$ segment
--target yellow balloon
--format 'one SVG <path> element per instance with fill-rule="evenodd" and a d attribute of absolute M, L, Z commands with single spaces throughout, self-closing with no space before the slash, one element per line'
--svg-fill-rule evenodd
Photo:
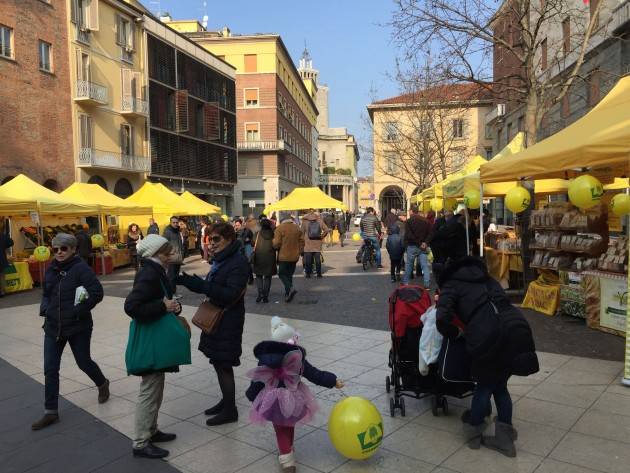
<path fill-rule="evenodd" d="M 612 199 L 610 203 L 610 209 L 614 215 L 618 216 L 622 216 L 630 213 L 630 195 L 626 194 L 616 194 Z"/>
<path fill-rule="evenodd" d="M 464 198 L 464 204 L 467 208 L 472 209 L 478 209 L 480 206 L 480 196 L 479 192 L 475 190 L 472 190 L 465 193 Z"/>
<path fill-rule="evenodd" d="M 49 260 L 51 255 L 49 248 L 45 246 L 39 246 L 34 249 L 33 256 L 35 260 L 40 262 L 44 262 Z"/>
<path fill-rule="evenodd" d="M 507 192 L 505 198 L 505 202 L 507 207 L 511 212 L 515 213 L 519 213 L 525 210 L 529 207 L 531 200 L 531 196 L 528 190 L 523 187 L 514 187 Z"/>
<path fill-rule="evenodd" d="M 105 243 L 104 238 L 101 234 L 95 234 L 91 236 L 92 247 L 95 248 L 101 248 L 104 244 Z"/>
<path fill-rule="evenodd" d="M 328 426 L 329 437 L 333 445 L 340 454 L 350 459 L 361 460 L 371 457 L 381 445 L 384 433 L 381 415 L 373 403 L 363 398 L 357 397 L 347 397 L 336 404 L 330 414 Z"/>
<path fill-rule="evenodd" d="M 225 222 L 226 222 L 230 219 L 229 218 L 227 215 L 223 214 L 222 216 L 221 214 L 221 219 Z"/>
<path fill-rule="evenodd" d="M 583 209 L 589 209 L 601 202 L 601 198 L 603 194 L 603 187 L 600 181 L 596 178 L 590 175 L 582 175 L 570 182 L 568 190 L 569 200 L 577 207 Z"/>
<path fill-rule="evenodd" d="M 361 240 L 361 236 L 360 234 L 355 232 L 352 236 L 352 240 L 355 241 L 359 241 Z"/>
<path fill-rule="evenodd" d="M 442 199 L 438 198 L 435 198 L 430 201 L 430 206 L 432 211 L 438 212 L 444 208 L 444 203 Z"/>
<path fill-rule="evenodd" d="M 447 210 L 454 211 L 457 207 L 458 203 L 456 199 L 454 198 L 446 198 L 444 202 L 444 208 Z"/>

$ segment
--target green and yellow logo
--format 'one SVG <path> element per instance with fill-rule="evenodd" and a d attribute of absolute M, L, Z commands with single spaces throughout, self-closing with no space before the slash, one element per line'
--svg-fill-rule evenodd
<path fill-rule="evenodd" d="M 371 424 L 366 431 L 362 432 L 357 435 L 363 454 L 369 453 L 377 449 L 381 443 L 383 438 L 383 426 L 381 422 L 377 424 Z"/>

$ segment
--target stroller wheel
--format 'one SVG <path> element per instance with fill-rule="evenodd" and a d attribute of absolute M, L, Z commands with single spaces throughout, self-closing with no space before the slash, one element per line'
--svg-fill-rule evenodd
<path fill-rule="evenodd" d="M 391 384 L 390 377 L 388 376 L 386 376 L 385 381 L 386 392 L 389 393 L 391 389 Z"/>
<path fill-rule="evenodd" d="M 390 398 L 390 415 L 391 417 L 395 417 L 395 403 L 394 398 Z"/>
<path fill-rule="evenodd" d="M 405 417 L 406 413 L 405 407 L 405 403 L 404 398 L 401 397 L 399 402 L 400 406 L 401 416 L 404 417 Z"/>
<path fill-rule="evenodd" d="M 449 412 L 449 407 L 447 399 L 444 396 L 441 401 L 441 405 L 442 411 L 445 416 L 447 416 Z"/>
<path fill-rule="evenodd" d="M 438 400 L 437 396 L 433 396 L 431 399 L 431 409 L 433 416 L 439 416 L 438 405 Z"/>

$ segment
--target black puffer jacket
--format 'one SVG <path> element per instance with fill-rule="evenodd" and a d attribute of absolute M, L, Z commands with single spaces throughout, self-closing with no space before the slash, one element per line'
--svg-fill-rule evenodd
<path fill-rule="evenodd" d="M 124 307 L 125 313 L 132 318 L 141 323 L 148 323 L 159 319 L 168 313 L 165 305 L 162 299 L 166 296 L 170 299 L 173 295 L 173 290 L 167 277 L 165 270 L 161 265 L 154 261 L 149 259 L 143 259 L 141 268 L 135 277 L 132 290 L 125 300 Z"/>
<path fill-rule="evenodd" d="M 437 306 L 437 315 L 436 324 L 439 332 L 452 339 L 458 335 L 458 330 L 452 323 L 456 316 L 465 326 L 466 347 L 472 362 L 472 373 L 475 380 L 482 383 L 493 383 L 506 378 L 513 374 L 526 375 L 539 371 L 532 334 L 528 324 L 518 309 L 512 305 L 498 282 L 489 276 L 485 262 L 475 257 L 464 257 L 448 265 L 440 275 L 438 279 L 440 294 Z"/>
<path fill-rule="evenodd" d="M 214 305 L 226 309 L 216 332 L 212 334 L 201 333 L 199 348 L 212 362 L 225 362 L 236 366 L 240 365 L 240 356 L 242 352 L 242 336 L 245 316 L 244 295 L 249 276 L 249 265 L 247 259 L 240 252 L 241 243 L 237 240 L 215 255 L 213 259 L 213 268 L 205 280 L 195 276 L 183 275 L 177 277 L 176 282 L 185 286 L 190 290 L 197 293 L 205 294 Z"/>
<path fill-rule="evenodd" d="M 440 225 L 430 238 L 430 242 L 431 248 L 436 247 L 438 251 L 438 256 L 440 262 L 445 261 L 449 258 L 455 260 L 463 257 L 467 255 L 466 227 L 459 220 L 464 218 L 460 215 L 454 215 L 442 225 Z"/>
<path fill-rule="evenodd" d="M 78 255 L 74 256 L 61 264 L 54 260 L 46 270 L 43 287 L 43 295 L 40 307 L 40 315 L 45 317 L 44 329 L 46 334 L 58 338 L 67 338 L 75 334 L 93 328 L 93 322 L 91 311 L 103 298 L 103 289 L 101 284 L 93 271 Z M 74 304 L 76 289 L 81 286 L 85 287 L 89 295 L 87 299 L 75 306 Z"/>
<path fill-rule="evenodd" d="M 255 243 L 253 257 L 253 271 L 255 275 L 272 276 L 277 273 L 276 251 L 273 247 L 273 243 L 274 231 L 270 228 L 262 228 L 254 239 Z"/>

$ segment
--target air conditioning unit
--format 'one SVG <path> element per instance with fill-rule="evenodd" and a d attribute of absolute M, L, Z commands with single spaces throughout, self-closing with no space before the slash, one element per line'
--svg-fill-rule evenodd
<path fill-rule="evenodd" d="M 504 116 L 506 112 L 506 104 L 497 104 L 497 116 Z"/>

